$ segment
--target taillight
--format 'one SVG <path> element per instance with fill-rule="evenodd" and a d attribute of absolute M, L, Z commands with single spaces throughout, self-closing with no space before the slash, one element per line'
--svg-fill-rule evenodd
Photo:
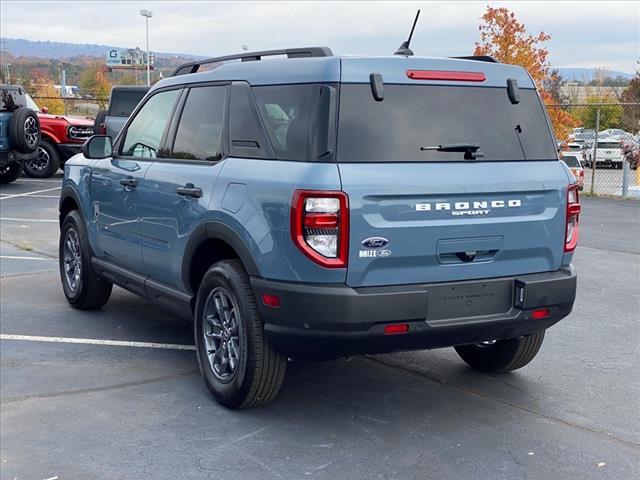
<path fill-rule="evenodd" d="M 307 256 L 320 265 L 327 268 L 346 268 L 348 255 L 348 237 L 349 225 L 348 196 L 342 191 L 326 191 L 296 190 L 293 194 L 291 216 L 291 233 L 293 241 Z"/>
<path fill-rule="evenodd" d="M 567 192 L 566 223 L 566 228 L 564 252 L 573 252 L 577 245 L 579 234 L 579 215 L 581 208 L 578 195 L 578 185 L 574 184 L 568 187 Z"/>
<path fill-rule="evenodd" d="M 105 135 L 107 134 L 106 125 L 104 122 L 100 124 L 99 129 L 99 134 L 101 135 Z"/>

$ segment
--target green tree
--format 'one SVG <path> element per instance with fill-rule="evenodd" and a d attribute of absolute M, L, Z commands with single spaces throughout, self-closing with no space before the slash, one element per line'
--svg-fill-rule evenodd
<path fill-rule="evenodd" d="M 96 84 L 96 75 L 98 70 L 97 67 L 89 67 L 84 69 L 80 77 L 79 86 L 83 92 L 92 94 L 93 95 L 95 94 Z"/>
<path fill-rule="evenodd" d="M 580 113 L 580 118 L 584 127 L 596 129 L 597 110 L 600 109 L 600 122 L 599 126 L 601 130 L 612 128 L 619 128 L 621 123 L 624 108 L 620 105 L 615 105 L 615 100 L 609 97 L 588 97 L 587 102 L 588 106 L 584 107 Z M 607 105 L 597 106 L 600 104 L 605 104 Z"/>

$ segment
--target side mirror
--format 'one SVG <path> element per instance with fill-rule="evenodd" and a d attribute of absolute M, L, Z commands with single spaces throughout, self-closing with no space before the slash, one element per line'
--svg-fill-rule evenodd
<path fill-rule="evenodd" d="M 42 112 L 40 113 L 48 114 L 49 111 L 47 107 L 42 107 L 40 111 Z"/>
<path fill-rule="evenodd" d="M 82 152 L 86 159 L 104 159 L 112 156 L 113 151 L 112 138 L 106 135 L 92 135 L 83 145 Z"/>

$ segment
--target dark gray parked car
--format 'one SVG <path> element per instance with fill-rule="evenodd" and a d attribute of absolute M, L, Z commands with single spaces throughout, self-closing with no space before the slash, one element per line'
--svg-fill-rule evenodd
<path fill-rule="evenodd" d="M 150 87 L 144 86 L 113 86 L 111 93 L 108 109 L 99 112 L 96 117 L 94 124 L 94 133 L 108 135 L 115 139 L 118 134 L 135 108 L 148 91 Z"/>

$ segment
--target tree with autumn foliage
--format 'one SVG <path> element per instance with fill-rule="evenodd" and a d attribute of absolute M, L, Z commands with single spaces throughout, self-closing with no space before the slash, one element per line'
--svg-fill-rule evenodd
<path fill-rule="evenodd" d="M 65 106 L 64 101 L 60 96 L 60 92 L 55 87 L 51 79 L 43 76 L 39 76 L 34 79 L 32 83 L 35 87 L 35 95 L 37 98 L 39 108 L 46 108 L 50 114 L 59 115 L 63 115 L 65 112 Z"/>
<path fill-rule="evenodd" d="M 518 21 L 514 13 L 504 7 L 498 8 L 488 6 L 481 18 L 482 22 L 479 27 L 480 35 L 480 41 L 475 43 L 474 55 L 488 55 L 503 63 L 520 65 L 527 70 L 535 82 L 544 101 L 547 106 L 553 105 L 548 110 L 557 138 L 562 141 L 566 140 L 571 129 L 577 126 L 579 122 L 568 112 L 556 105 L 557 100 L 552 93 L 546 89 L 545 85 L 554 85 L 554 81 L 548 60 L 548 49 L 543 45 L 550 40 L 551 36 L 543 32 L 534 35 L 527 33 L 526 26 Z"/>

